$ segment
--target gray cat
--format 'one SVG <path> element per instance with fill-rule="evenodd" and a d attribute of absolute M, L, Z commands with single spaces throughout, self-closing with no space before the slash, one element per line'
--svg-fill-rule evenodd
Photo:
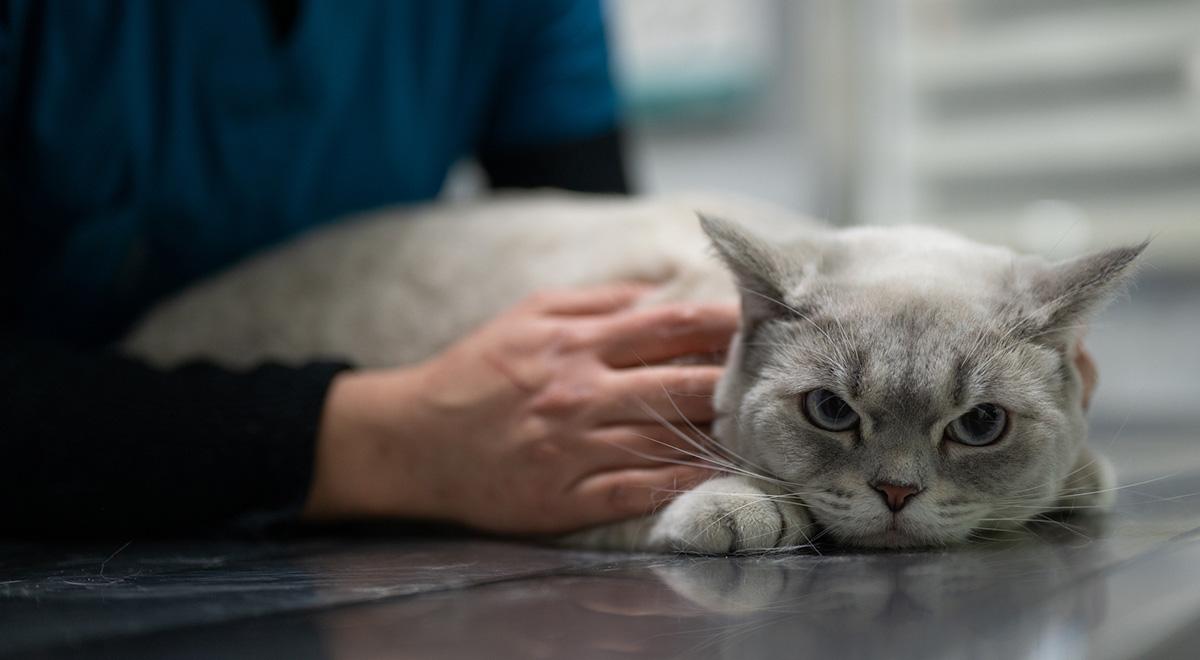
<path fill-rule="evenodd" d="M 268 359 L 298 362 L 330 354 L 373 366 L 411 363 L 429 356 L 534 289 L 639 279 L 663 282 L 658 300 L 725 298 L 740 294 L 743 317 L 716 398 L 715 444 L 695 444 L 692 455 L 726 473 L 682 495 L 651 517 L 574 534 L 566 542 L 591 547 L 714 553 L 762 551 L 808 545 L 819 537 L 854 546 L 895 548 L 953 544 L 986 532 L 1014 530 L 1035 516 L 1058 510 L 1101 510 L 1110 505 L 1114 480 L 1109 464 L 1086 449 L 1081 381 L 1073 360 L 1083 322 L 1119 291 L 1144 245 L 1115 249 L 1059 263 L 979 244 L 933 228 L 906 226 L 832 230 L 755 203 L 726 199 L 625 200 L 539 195 L 483 203 L 386 213 L 318 232 L 203 283 L 154 311 L 127 339 L 125 350 L 165 366 L 201 356 L 238 368 Z M 726 269 L 705 254 L 705 234 Z M 753 232 L 715 214 L 757 226 Z M 436 319 L 411 310 L 438 309 Z"/>

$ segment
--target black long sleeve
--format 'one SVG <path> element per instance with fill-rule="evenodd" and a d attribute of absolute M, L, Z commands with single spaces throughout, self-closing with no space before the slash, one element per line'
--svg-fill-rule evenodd
<path fill-rule="evenodd" d="M 327 387 L 342 365 L 315 364 L 300 368 L 264 366 L 248 373 L 234 373 L 209 365 L 198 364 L 163 372 L 110 352 L 78 352 L 9 332 L 0 335 L 0 378 L 5 391 L 0 400 L 0 535 L 70 535 L 150 533 L 220 524 L 245 514 L 295 511 L 302 505 L 311 481 L 316 436 Z"/>
<path fill-rule="evenodd" d="M 630 190 L 627 175 L 620 131 L 614 130 L 600 135 L 580 140 L 516 149 L 480 151 L 480 162 L 493 188 L 519 188 L 554 187 L 582 192 L 627 194 Z"/>

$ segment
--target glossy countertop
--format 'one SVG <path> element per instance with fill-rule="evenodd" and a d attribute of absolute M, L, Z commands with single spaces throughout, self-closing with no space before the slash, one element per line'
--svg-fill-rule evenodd
<path fill-rule="evenodd" d="M 1094 432 L 1093 441 L 1116 461 L 1122 484 L 1116 510 L 1111 515 L 1040 523 L 1024 539 L 921 552 L 854 552 L 828 548 L 816 553 L 761 557 L 686 557 L 582 552 L 410 530 L 265 539 L 131 540 L 92 545 L 0 544 L 0 657 L 61 658 L 738 658 L 1109 658 L 1200 657 L 1200 438 L 1178 430 L 1122 427 Z"/>

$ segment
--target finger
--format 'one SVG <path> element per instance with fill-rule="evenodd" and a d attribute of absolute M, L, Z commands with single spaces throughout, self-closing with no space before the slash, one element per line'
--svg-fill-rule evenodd
<path fill-rule="evenodd" d="M 648 467 L 671 464 L 711 464 L 715 459 L 706 430 L 702 429 L 698 432 L 686 426 L 682 428 L 657 424 L 638 424 L 601 427 L 586 434 L 584 445 L 587 459 L 597 468 L 614 469 L 625 467 Z"/>
<path fill-rule="evenodd" d="M 674 465 L 655 468 L 635 468 L 601 472 L 586 477 L 575 484 L 571 492 L 581 514 L 592 525 L 618 521 L 653 512 L 674 498 L 713 476 L 710 471 L 692 467 Z"/>
<path fill-rule="evenodd" d="M 627 307 L 650 290 L 649 285 L 633 282 L 574 289 L 544 291 L 534 294 L 526 299 L 526 304 L 543 313 L 555 315 L 585 315 L 610 313 Z"/>
<path fill-rule="evenodd" d="M 687 304 L 679 303 L 632 310 L 612 317 L 599 320 L 596 336 L 601 358 L 609 365 L 617 368 L 658 363 L 686 355 L 724 351 L 738 327 L 739 314 L 736 306 L 731 304 Z"/>
<path fill-rule="evenodd" d="M 647 367 L 608 372 L 600 383 L 600 402 L 596 408 L 596 420 L 610 424 L 624 423 L 671 422 L 709 423 L 715 418 L 712 395 L 724 369 L 716 366 L 673 366 Z"/>
<path fill-rule="evenodd" d="M 1081 340 L 1076 346 L 1075 365 L 1080 373 L 1082 384 L 1082 406 L 1085 411 L 1089 408 L 1090 402 L 1098 382 L 1098 371 L 1094 361 Z"/>

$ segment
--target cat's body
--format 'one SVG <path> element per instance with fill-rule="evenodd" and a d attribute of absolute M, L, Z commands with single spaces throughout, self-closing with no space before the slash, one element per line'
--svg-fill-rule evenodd
<path fill-rule="evenodd" d="M 921 227 L 828 229 L 764 205 L 729 199 L 628 200 L 539 195 L 474 204 L 413 210 L 370 217 L 315 233 L 201 284 L 157 309 L 128 337 L 125 350 L 164 366 L 203 356 L 235 368 L 267 360 L 302 362 L 321 357 L 344 357 L 364 366 L 410 364 L 429 356 L 534 290 L 638 279 L 663 284 L 653 300 L 737 299 L 734 279 L 742 290 L 743 322 L 717 395 L 716 450 L 702 450 L 732 471 L 685 494 L 650 518 L 582 532 L 571 542 L 598 547 L 715 552 L 771 549 L 805 544 L 820 528 L 842 544 L 897 547 L 962 541 L 980 530 L 1012 529 L 1037 514 L 1061 508 L 1104 507 L 1112 474 L 1086 450 L 1079 375 L 1071 361 L 1080 319 L 1109 297 L 1139 250 L 1118 250 L 1058 266 Z M 702 233 L 696 210 L 749 223 L 769 242 L 728 223 L 708 219 Z M 1002 435 L 983 446 L 952 440 L 987 426 Z M 711 258 L 709 238 L 726 264 Z"/>
<path fill-rule="evenodd" d="M 794 234 L 804 230 L 795 217 L 766 205 L 723 199 L 658 200 L 537 194 L 496 198 L 490 201 L 386 210 L 342 221 L 250 260 L 160 305 L 125 339 L 126 350 L 166 367 L 200 356 L 237 369 L 268 359 L 297 365 L 321 356 L 345 358 L 362 367 L 408 364 L 424 359 L 534 291 L 630 280 L 658 282 L 665 287 L 649 301 L 737 299 L 729 274 L 712 256 L 695 217 L 696 207 L 748 215 Z"/>

